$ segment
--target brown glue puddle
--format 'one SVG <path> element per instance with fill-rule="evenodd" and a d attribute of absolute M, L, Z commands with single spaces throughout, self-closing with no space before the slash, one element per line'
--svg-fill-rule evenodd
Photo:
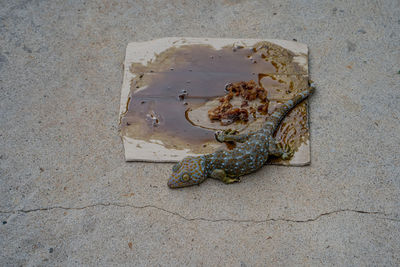
<path fill-rule="evenodd" d="M 301 68 L 293 62 L 293 55 L 285 49 L 273 44 L 262 42 L 252 48 L 238 47 L 225 47 L 217 51 L 210 46 L 202 45 L 194 45 L 170 48 L 156 56 L 155 60 L 145 65 L 133 63 L 130 71 L 138 76 L 131 81 L 131 90 L 127 106 L 127 110 L 121 121 L 121 130 L 125 136 L 148 141 L 155 140 L 160 140 L 165 147 L 179 149 L 190 148 L 192 152 L 197 153 L 211 152 L 216 143 L 213 130 L 194 123 L 187 118 L 188 113 L 210 101 L 226 94 L 225 87 L 228 83 L 253 80 L 269 92 L 269 87 L 276 87 L 280 84 L 290 82 L 271 78 L 281 74 L 286 77 L 290 74 L 301 74 Z M 297 92 L 281 92 L 272 90 L 271 98 L 275 98 L 282 93 L 286 96 L 280 99 L 289 99 L 288 95 Z M 299 83 L 303 82 L 304 77 L 299 75 Z M 294 133 L 290 130 L 285 130 L 289 135 Z"/>

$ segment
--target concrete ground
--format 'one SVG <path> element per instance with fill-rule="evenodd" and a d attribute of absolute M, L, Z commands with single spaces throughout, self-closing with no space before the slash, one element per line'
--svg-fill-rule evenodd
<path fill-rule="evenodd" d="M 0 0 L 0 266 L 121 265 L 203 265 L 207 266 L 308 265 L 400 265 L 400 260 L 400 17 L 399 0 L 361 1 L 239 1 L 78 1 Z M 200 186 L 178 190 L 170 190 L 165 186 L 173 164 L 125 163 L 118 131 L 118 113 L 125 47 L 129 41 L 142 41 L 169 36 L 296 39 L 309 45 L 311 79 L 317 83 L 317 92 L 310 101 L 312 164 L 306 167 L 267 166 L 258 172 L 247 176 L 242 183 L 228 186 L 214 180 L 208 180 Z"/>

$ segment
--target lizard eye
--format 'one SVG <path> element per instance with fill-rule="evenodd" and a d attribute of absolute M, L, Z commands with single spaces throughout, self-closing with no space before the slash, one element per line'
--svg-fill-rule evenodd
<path fill-rule="evenodd" d="M 187 182 L 188 181 L 190 177 L 189 174 L 185 174 L 182 176 L 182 180 L 185 182 Z"/>
<path fill-rule="evenodd" d="M 179 163 L 176 163 L 172 168 L 172 170 L 173 172 L 177 172 L 179 169 Z"/>

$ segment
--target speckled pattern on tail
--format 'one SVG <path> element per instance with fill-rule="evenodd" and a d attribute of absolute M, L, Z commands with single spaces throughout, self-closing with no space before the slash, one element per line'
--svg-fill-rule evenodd
<path fill-rule="evenodd" d="M 295 107 L 298 104 L 314 92 L 315 88 L 313 84 L 311 84 L 308 90 L 305 90 L 301 92 L 293 98 L 289 100 L 282 105 L 267 118 L 265 125 L 266 132 L 270 135 L 274 134 L 274 133 L 277 129 L 280 123 L 289 111 Z"/>
<path fill-rule="evenodd" d="M 312 83 L 309 88 L 303 91 L 279 107 L 267 120 L 263 129 L 249 134 L 233 135 L 222 133 L 217 134 L 217 140 L 222 141 L 237 141 L 237 146 L 233 149 L 228 151 L 224 150 L 219 150 L 213 153 L 196 157 L 187 157 L 173 167 L 173 172 L 168 182 L 168 187 L 173 188 L 184 187 L 192 185 L 199 184 L 209 177 L 220 180 L 225 183 L 228 184 L 240 181 L 239 177 L 255 171 L 263 166 L 270 155 L 288 159 L 293 155 L 293 151 L 287 146 L 283 146 L 274 139 L 273 135 L 282 120 L 290 110 L 314 92 L 314 87 Z"/>

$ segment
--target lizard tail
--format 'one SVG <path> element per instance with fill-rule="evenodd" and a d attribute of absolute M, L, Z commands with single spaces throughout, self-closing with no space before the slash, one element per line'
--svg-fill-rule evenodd
<path fill-rule="evenodd" d="M 309 96 L 315 91 L 315 87 L 313 83 L 311 83 L 308 89 L 305 90 L 301 92 L 293 98 L 285 103 L 270 115 L 266 121 L 264 128 L 267 132 L 267 135 L 272 135 L 277 129 L 279 125 L 287 113 L 292 109 L 298 104 L 300 103 Z"/>

